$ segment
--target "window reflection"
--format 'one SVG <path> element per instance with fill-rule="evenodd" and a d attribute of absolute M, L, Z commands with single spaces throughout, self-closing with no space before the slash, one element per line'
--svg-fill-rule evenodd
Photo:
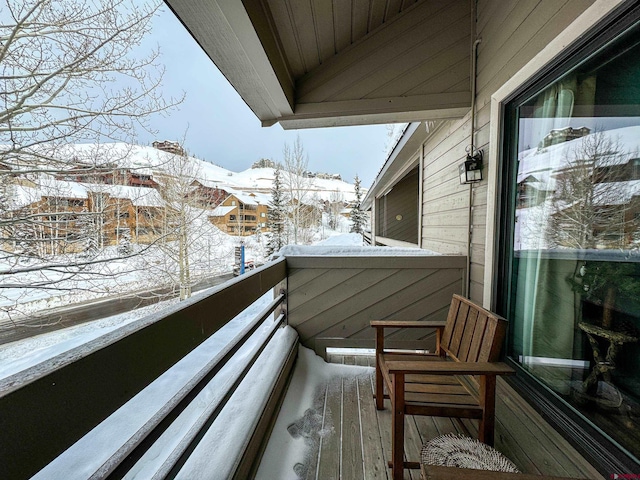
<path fill-rule="evenodd" d="M 635 33 L 618 40 L 605 50 L 549 86 L 519 107 L 513 267 L 511 353 L 524 367 L 634 455 L 640 458 L 640 433 L 637 428 L 640 414 L 640 174 L 640 49 L 637 44 L 639 36 Z"/>

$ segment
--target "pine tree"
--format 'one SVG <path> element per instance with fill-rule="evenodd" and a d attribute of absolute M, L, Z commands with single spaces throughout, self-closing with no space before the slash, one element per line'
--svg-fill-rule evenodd
<path fill-rule="evenodd" d="M 364 212 L 359 208 L 361 207 L 362 195 L 360 184 L 361 183 L 359 178 L 356 174 L 354 181 L 354 192 L 356 196 L 356 202 L 350 213 L 351 221 L 352 224 L 351 229 L 351 233 L 357 233 L 362 234 L 363 232 L 366 220 Z"/>
<path fill-rule="evenodd" d="M 80 217 L 78 223 L 83 243 L 83 256 L 91 259 L 97 256 L 99 252 L 99 234 L 100 236 L 99 220 L 96 214 L 88 213 L 88 212 Z"/>
<path fill-rule="evenodd" d="M 268 225 L 271 233 L 267 247 L 267 255 L 269 256 L 280 250 L 284 244 L 285 212 L 284 213 L 283 195 L 281 179 L 281 173 L 280 166 L 277 164 L 274 174 L 274 178 L 271 192 L 272 196 L 270 207 Z"/>
<path fill-rule="evenodd" d="M 118 251 L 119 255 L 125 256 L 130 255 L 133 251 L 131 240 L 131 234 L 129 228 L 122 228 L 120 233 L 120 237 L 118 247 Z"/>

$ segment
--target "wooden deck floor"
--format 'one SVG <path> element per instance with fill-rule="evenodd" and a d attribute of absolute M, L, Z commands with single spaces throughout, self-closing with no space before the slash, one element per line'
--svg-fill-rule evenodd
<path fill-rule="evenodd" d="M 299 464 L 295 470 L 299 479 L 322 480 L 340 479 L 349 480 L 367 480 L 390 479 L 390 469 L 386 466 L 391 457 L 391 415 L 388 399 L 384 411 L 376 411 L 373 395 L 374 378 L 373 374 L 356 377 L 335 378 L 318 394 L 314 403 L 315 419 L 320 434 L 308 439 L 305 465 Z M 498 393 L 497 403 L 499 419 L 496 428 L 496 448 L 504 453 L 525 473 L 557 475 L 598 479 L 602 477 L 555 432 L 544 426 L 545 422 L 526 406 L 514 400 L 504 384 Z M 439 435 L 447 433 L 460 433 L 477 437 L 477 428 L 474 423 L 455 419 L 417 416 L 406 416 L 405 461 L 419 461 L 421 447 L 423 443 Z M 373 366 L 374 356 L 359 356 L 329 355 L 329 362 L 352 365 Z M 405 470 L 404 480 L 420 480 L 419 470 Z M 514 429 L 505 427 L 503 420 L 518 424 Z"/>
<path fill-rule="evenodd" d="M 322 434 L 317 442 L 309 446 L 311 450 L 307 464 L 297 473 L 301 478 L 312 479 L 352 479 L 381 480 L 390 478 L 390 471 L 387 467 L 387 462 L 391 457 L 389 448 L 391 444 L 391 414 L 388 408 L 382 411 L 376 411 L 373 395 L 374 381 L 373 374 L 352 379 L 348 378 L 338 379 L 328 384 L 325 391 L 316 401 L 318 411 L 322 411 Z M 407 435 L 405 449 L 410 461 L 419 461 L 421 444 L 436 436 L 446 433 L 468 433 L 462 423 L 448 418 L 418 417 L 408 416 L 406 420 L 406 429 Z M 328 361 L 353 365 L 373 366 L 374 357 L 331 355 Z M 405 470 L 405 480 L 416 480 L 420 478 L 420 470 Z"/>

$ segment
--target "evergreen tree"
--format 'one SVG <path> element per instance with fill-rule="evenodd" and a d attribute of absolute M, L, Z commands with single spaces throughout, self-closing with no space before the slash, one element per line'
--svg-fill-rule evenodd
<path fill-rule="evenodd" d="M 277 164 L 274 174 L 274 179 L 271 192 L 272 196 L 269 215 L 268 226 L 271 232 L 267 248 L 267 255 L 269 256 L 280 250 L 284 243 L 285 215 L 280 166 Z"/>
<path fill-rule="evenodd" d="M 94 214 L 87 212 L 79 218 L 78 223 L 83 244 L 83 255 L 87 258 L 91 259 L 97 256 L 99 252 L 99 238 L 100 234 L 99 221 L 96 214 Z"/>
<path fill-rule="evenodd" d="M 358 233 L 362 235 L 366 221 L 365 213 L 360 209 L 361 205 L 362 198 L 362 194 L 360 184 L 361 183 L 359 178 L 356 173 L 354 181 L 354 190 L 356 197 L 356 201 L 354 206 L 350 214 L 352 226 L 351 227 L 351 233 Z"/>
<path fill-rule="evenodd" d="M 118 253 L 123 256 L 130 255 L 133 251 L 131 240 L 130 228 L 122 228 L 120 233 L 120 237 L 118 247 Z"/>

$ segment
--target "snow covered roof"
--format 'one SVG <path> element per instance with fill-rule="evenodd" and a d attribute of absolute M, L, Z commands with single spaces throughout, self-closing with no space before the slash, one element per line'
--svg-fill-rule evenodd
<path fill-rule="evenodd" d="M 37 182 L 38 186 L 36 187 L 43 197 L 77 198 L 86 198 L 87 194 L 86 188 L 82 185 L 76 182 L 72 182 L 59 180 L 47 175 L 40 178 Z"/>
<path fill-rule="evenodd" d="M 10 196 L 10 202 L 9 209 L 18 209 L 24 207 L 40 200 L 42 196 L 40 191 L 36 188 L 20 185 L 10 185 L 9 187 L 11 195 Z"/>
<path fill-rule="evenodd" d="M 630 180 L 632 181 L 617 182 L 599 183 L 594 186 L 594 203 L 599 206 L 610 205 L 624 205 L 629 203 L 634 196 L 640 196 L 640 180 Z"/>
<path fill-rule="evenodd" d="M 261 205 L 266 205 L 270 204 L 272 199 L 271 195 L 269 195 L 261 193 L 255 193 L 255 200 Z"/>
<path fill-rule="evenodd" d="M 163 205 L 164 201 L 157 190 L 150 188 L 127 187 L 123 186 L 121 188 L 116 190 L 113 195 L 119 198 L 126 198 L 132 201 L 133 206 L 154 206 L 158 207 Z"/>
<path fill-rule="evenodd" d="M 49 176 L 43 176 L 34 187 L 19 184 L 11 185 L 11 203 L 10 207 L 14 209 L 21 208 L 33 203 L 40 201 L 43 197 L 64 198 L 82 199 L 87 197 L 87 191 L 85 187 L 80 184 L 73 182 L 61 181 Z"/>
<path fill-rule="evenodd" d="M 150 188 L 134 187 L 118 185 L 94 184 L 63 181 L 47 176 L 39 180 L 37 186 L 33 187 L 18 185 L 13 186 L 12 204 L 13 208 L 19 208 L 38 201 L 44 197 L 86 199 L 89 193 L 94 192 L 104 193 L 114 198 L 130 199 L 134 206 L 162 206 L 164 202 L 161 196 L 157 190 Z"/>
<path fill-rule="evenodd" d="M 98 192 L 107 194 L 114 198 L 129 199 L 136 206 L 160 206 L 164 205 L 164 201 L 158 191 L 152 188 L 136 187 L 120 185 L 96 184 L 83 183 L 84 186 L 88 192 Z"/>
<path fill-rule="evenodd" d="M 258 201 L 257 201 L 256 197 L 250 195 L 244 192 L 233 189 L 225 189 L 229 194 L 235 197 L 241 202 L 246 205 L 258 205 Z"/>
<path fill-rule="evenodd" d="M 210 216 L 217 217 L 223 217 L 225 216 L 232 211 L 238 208 L 236 207 L 238 206 L 219 206 L 214 209 L 210 215 Z"/>

